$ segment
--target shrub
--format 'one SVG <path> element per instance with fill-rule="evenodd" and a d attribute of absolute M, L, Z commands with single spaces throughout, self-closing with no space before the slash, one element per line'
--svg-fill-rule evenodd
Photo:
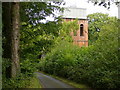
<path fill-rule="evenodd" d="M 33 73 L 36 69 L 36 67 L 33 67 L 36 65 L 32 64 L 33 63 L 29 61 L 31 60 L 25 60 L 21 62 L 21 73 L 15 78 L 10 78 L 10 75 L 9 76 L 8 78 L 8 74 L 9 74 L 11 73 L 7 71 L 9 70 L 6 69 L 10 69 L 11 63 L 9 59 L 3 58 L 2 67 L 2 88 L 24 88 L 30 84 L 30 80 L 33 76 Z"/>
<path fill-rule="evenodd" d="M 119 31 L 118 24 L 116 23 L 111 23 L 111 25 L 108 25 L 104 26 L 99 34 L 100 37 L 98 39 L 94 44 L 88 47 L 83 48 L 85 47 L 80 48 L 69 43 L 65 41 L 61 41 L 59 45 L 58 45 L 49 53 L 47 55 L 40 63 L 40 70 L 42 70 L 48 73 L 56 75 L 67 78 L 76 82 L 81 83 L 87 84 L 92 87 L 97 88 L 103 88 L 107 89 L 114 88 L 120 88 L 120 80 L 119 76 L 120 74 L 119 72 L 120 68 L 120 64 L 119 66 L 120 61 L 118 58 L 118 29 Z"/>

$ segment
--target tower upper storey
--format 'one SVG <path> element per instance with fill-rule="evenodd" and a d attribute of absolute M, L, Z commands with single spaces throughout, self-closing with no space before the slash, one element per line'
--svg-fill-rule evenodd
<path fill-rule="evenodd" d="M 72 7 L 68 8 L 69 7 L 65 8 L 63 13 L 61 13 L 61 14 L 63 18 L 67 18 L 76 19 L 74 18 L 81 19 L 87 19 L 86 9 L 84 8 L 80 8 Z"/>

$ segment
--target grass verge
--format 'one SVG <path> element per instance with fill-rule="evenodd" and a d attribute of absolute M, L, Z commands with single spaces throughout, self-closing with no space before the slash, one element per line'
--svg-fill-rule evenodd
<path fill-rule="evenodd" d="M 30 84 L 27 88 L 42 88 L 42 87 L 37 77 L 35 75 L 32 79 L 31 77 Z"/>

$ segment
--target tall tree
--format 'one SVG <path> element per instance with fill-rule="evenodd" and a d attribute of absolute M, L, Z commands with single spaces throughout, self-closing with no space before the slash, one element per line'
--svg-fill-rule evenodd
<path fill-rule="evenodd" d="M 53 17 L 57 17 L 56 16 L 53 12 L 57 10 L 58 10 L 58 11 L 63 9 L 58 6 L 63 3 L 61 2 L 57 2 L 50 1 L 46 2 L 28 2 L 22 3 L 24 2 L 20 3 L 20 7 L 22 7 L 20 11 L 21 11 L 21 20 L 22 22 L 26 22 L 30 24 L 35 25 L 40 23 L 42 23 L 38 21 L 42 20 L 46 20 L 46 17 L 52 15 Z"/>
<path fill-rule="evenodd" d="M 20 30 L 20 26 L 19 17 L 20 17 L 19 10 L 20 6 L 19 8 L 19 2 L 13 2 L 12 5 L 12 10 L 11 11 L 12 15 L 12 19 L 11 17 L 12 21 L 12 25 L 11 36 L 12 45 L 11 43 L 11 56 L 12 62 L 11 71 L 11 75 L 12 77 L 16 77 L 17 75 L 17 73 L 18 75 L 20 71 L 19 56 L 19 44 L 20 32 L 19 34 Z"/>
<path fill-rule="evenodd" d="M 97 40 L 99 36 L 99 33 L 104 25 L 107 24 L 112 23 L 110 22 L 115 22 L 116 18 L 114 17 L 109 17 L 109 15 L 108 14 L 98 13 L 93 13 L 95 14 L 90 14 L 87 16 L 89 20 L 89 43 L 91 44 Z"/>
<path fill-rule="evenodd" d="M 2 17 L 3 23 L 3 47 L 4 51 L 3 52 L 3 58 L 7 58 L 7 59 L 11 60 L 11 67 L 7 67 L 10 68 L 5 70 L 7 70 L 6 72 L 7 76 L 12 77 L 16 77 L 18 73 L 19 71 L 20 73 L 19 58 L 19 53 L 18 55 L 19 47 L 19 29 L 20 31 L 19 24 L 19 2 L 7 2 L 3 3 L 3 19 Z"/>
<path fill-rule="evenodd" d="M 41 53 L 45 53 L 49 51 L 50 47 L 53 45 L 54 39 L 54 38 L 59 35 L 58 34 L 60 29 L 59 28 L 61 23 L 60 22 L 61 18 L 55 15 L 54 12 L 54 11 L 58 10 L 62 10 L 59 6 L 60 3 L 61 5 L 61 2 L 54 2 L 50 1 L 52 2 L 36 2 L 24 3 L 20 3 L 21 9 L 21 19 L 22 23 L 21 36 L 21 57 L 24 56 L 24 57 L 28 55 L 31 55 L 28 53 L 32 53 L 30 54 L 35 56 L 34 57 L 37 55 L 37 56 L 41 54 Z M 54 19 L 54 21 L 47 21 L 46 18 L 47 17 L 52 15 Z M 40 22 L 41 20 L 45 20 L 46 22 L 47 23 Z M 31 52 L 31 50 L 33 51 L 35 52 Z M 24 46 L 28 45 L 27 46 L 27 47 Z"/>
<path fill-rule="evenodd" d="M 54 17 L 53 11 L 57 9 L 59 9 L 59 7 L 51 4 L 52 3 L 47 3 L 43 2 L 39 3 L 33 2 L 29 3 L 25 2 L 27 3 L 21 3 L 17 2 L 7 3 L 5 2 L 3 6 L 3 25 L 4 23 L 3 32 L 4 32 L 3 35 L 3 48 L 4 50 L 3 57 L 8 59 L 11 60 L 11 67 L 7 67 L 12 69 L 9 69 L 11 70 L 6 69 L 8 73 L 7 72 L 7 76 L 10 75 L 9 77 L 16 77 L 19 72 L 20 72 L 19 57 L 19 39 L 20 35 L 19 37 L 20 31 L 20 23 L 19 19 L 20 17 L 21 16 L 21 21 L 23 21 L 27 23 L 28 24 L 33 27 L 34 24 L 38 24 L 39 20 L 43 20 L 47 16 L 53 15 Z M 19 11 L 21 6 L 22 9 L 20 10 L 22 11 L 21 15 L 20 14 Z M 35 28 L 31 28 L 31 32 L 32 30 Z M 57 2 L 58 4 L 60 3 L 58 2 Z M 55 24 L 53 23 L 52 23 L 53 25 Z M 40 33 L 40 32 L 36 32 L 39 33 Z M 9 18 L 8 16 L 9 14 Z M 39 31 L 39 29 L 37 30 Z"/>

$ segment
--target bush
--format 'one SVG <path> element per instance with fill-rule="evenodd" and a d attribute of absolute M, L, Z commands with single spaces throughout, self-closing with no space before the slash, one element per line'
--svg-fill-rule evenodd
<path fill-rule="evenodd" d="M 33 67 L 36 65 L 32 64 L 33 63 L 29 61 L 31 60 L 22 60 L 21 65 L 21 73 L 15 78 L 10 78 L 10 74 L 9 76 L 10 72 L 10 71 L 6 69 L 10 69 L 11 63 L 9 59 L 3 58 L 2 67 L 2 88 L 24 88 L 28 86 L 29 86 L 30 82 L 30 79 L 33 78 L 33 73 L 36 69 L 36 67 Z"/>
<path fill-rule="evenodd" d="M 4 79 L 2 83 L 3 83 L 2 86 L 3 84 L 2 88 L 24 88 L 29 85 L 30 79 L 31 77 L 26 76 L 28 75 L 20 74 L 18 77 L 14 78 Z"/>
<path fill-rule="evenodd" d="M 108 25 L 104 26 L 99 34 L 100 37 L 98 39 L 94 44 L 88 47 L 83 48 L 85 47 L 80 48 L 69 43 L 65 41 L 60 42 L 60 44 L 55 47 L 51 52 L 47 54 L 46 58 L 42 59 L 40 63 L 40 70 L 44 71 L 51 74 L 57 75 L 62 77 L 67 78 L 76 82 L 81 83 L 87 84 L 92 87 L 95 88 L 103 88 L 107 89 L 114 88 L 120 88 L 120 78 L 118 78 L 120 74 L 120 64 L 119 66 L 120 60 L 118 60 L 118 29 L 119 31 L 118 24 L 116 23 L 111 23 L 111 25 Z"/>
<path fill-rule="evenodd" d="M 36 71 L 37 65 L 34 61 L 35 60 L 24 59 L 26 60 L 22 60 L 20 64 L 21 66 L 21 73 L 28 74 L 26 75 L 33 76 L 33 73 Z M 34 63 L 33 64 L 33 62 L 34 62 Z"/>

